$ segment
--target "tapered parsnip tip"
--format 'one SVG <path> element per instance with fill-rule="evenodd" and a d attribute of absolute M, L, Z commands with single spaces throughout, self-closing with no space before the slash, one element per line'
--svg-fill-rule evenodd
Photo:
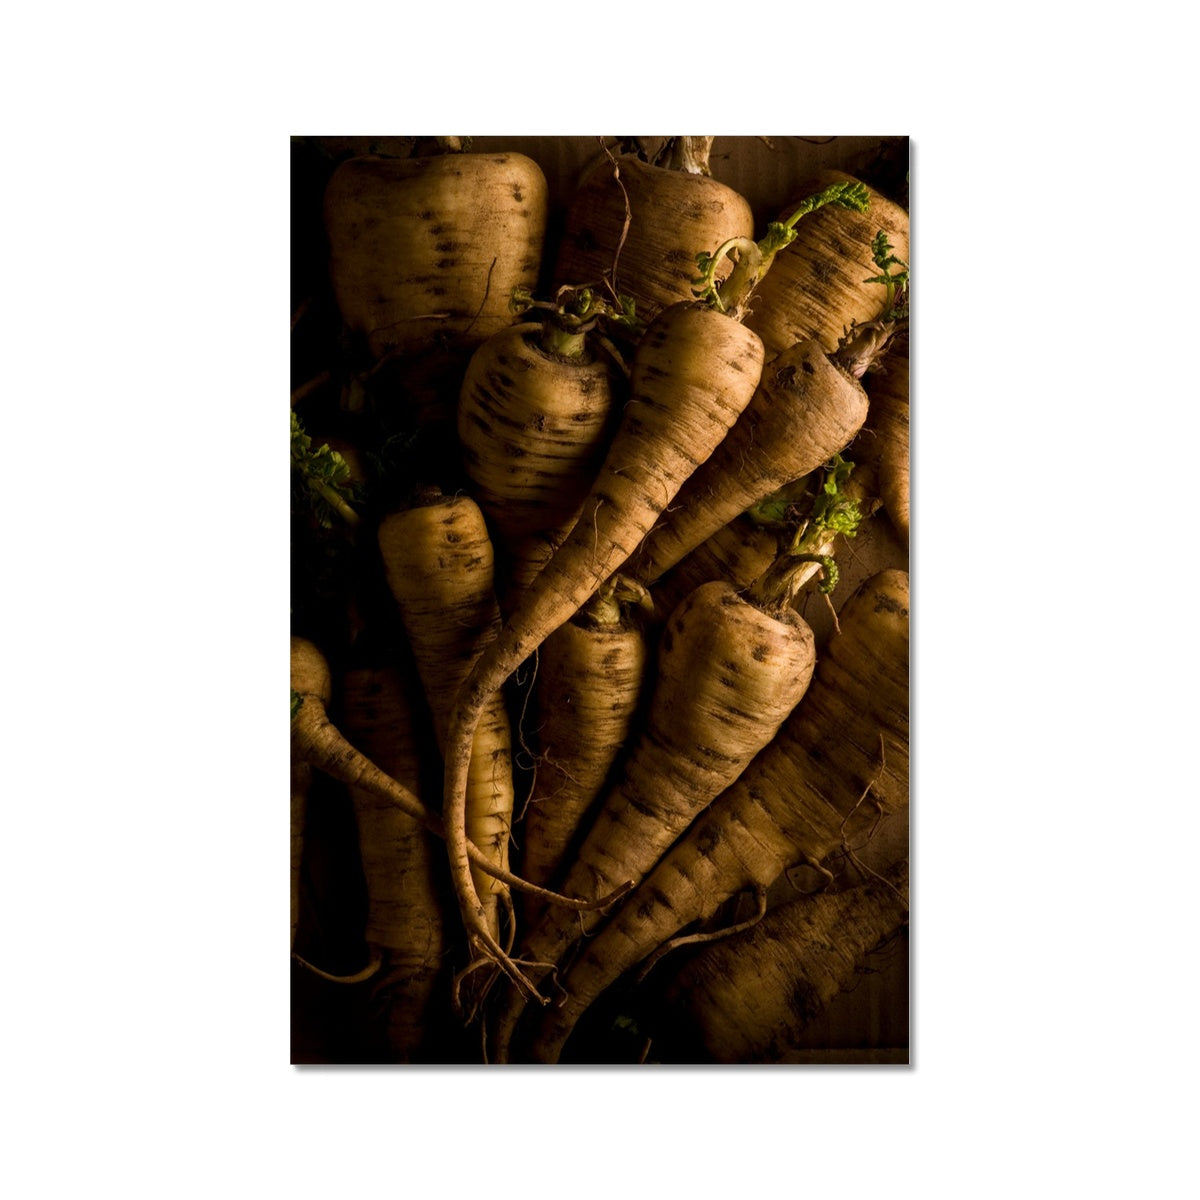
<path fill-rule="evenodd" d="M 293 951 L 292 959 L 305 969 L 328 982 L 343 985 L 355 985 L 369 980 L 378 974 L 382 966 L 383 960 L 378 951 L 372 951 L 369 961 L 361 970 L 348 975 L 340 975 L 332 974 L 311 963 Z"/>

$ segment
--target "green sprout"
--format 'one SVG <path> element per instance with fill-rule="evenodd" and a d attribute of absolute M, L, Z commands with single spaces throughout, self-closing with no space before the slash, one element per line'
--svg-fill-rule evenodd
<path fill-rule="evenodd" d="M 858 501 L 844 493 L 855 464 L 836 453 L 824 466 L 807 516 L 799 522 L 787 548 L 772 565 L 746 592 L 749 597 L 771 605 L 787 605 L 809 575 L 808 564 L 817 564 L 823 571 L 818 591 L 828 596 L 836 587 L 839 579 L 838 566 L 833 556 L 826 552 L 827 543 L 836 535 L 855 537 L 863 517 Z M 761 516 L 771 523 L 793 520 L 801 500 L 798 490 L 809 480 L 805 480 L 779 490 L 750 511 L 757 519 Z"/>
<path fill-rule="evenodd" d="M 872 241 L 872 259 L 881 274 L 867 278 L 864 282 L 881 284 L 887 289 L 884 310 L 879 319 L 883 321 L 901 320 L 908 316 L 907 290 L 909 283 L 909 264 L 893 254 L 893 247 L 888 240 L 885 231 L 880 230 Z M 893 266 L 899 268 L 894 274 L 888 270 Z"/>
<path fill-rule="evenodd" d="M 810 536 L 814 531 L 819 534 L 839 534 L 849 537 L 855 536 L 862 519 L 862 514 L 857 500 L 846 497 L 843 490 L 856 464 L 836 453 L 825 467 L 826 475 L 814 501 L 809 523 L 810 529 L 802 536 Z"/>
<path fill-rule="evenodd" d="M 615 324 L 636 331 L 644 328 L 636 314 L 636 302 L 634 298 L 618 294 L 617 300 L 620 313 L 615 313 L 612 319 Z"/>
<path fill-rule="evenodd" d="M 604 340 L 606 328 L 618 327 L 635 336 L 644 332 L 644 324 L 637 318 L 634 299 L 616 294 L 614 305 L 595 293 L 591 287 L 560 287 L 553 301 L 538 301 L 527 287 L 516 286 L 510 295 L 509 310 L 517 315 L 524 315 L 538 309 L 541 313 L 543 349 L 560 357 L 574 358 L 583 354 L 585 335 L 594 331 L 598 340 Z"/>
<path fill-rule="evenodd" d="M 713 253 L 702 252 L 695 257 L 700 275 L 692 280 L 694 295 L 719 311 L 735 316 L 743 310 L 753 290 L 768 270 L 776 254 L 794 241 L 797 235 L 796 225 L 802 217 L 822 207 L 829 206 L 865 213 L 869 205 L 869 193 L 865 185 L 857 181 L 847 180 L 833 183 L 806 199 L 783 221 L 770 223 L 763 238 L 756 243 L 745 237 L 730 238 Z M 733 270 L 723 284 L 717 284 L 715 273 L 720 262 L 735 250 L 739 254 Z"/>
<path fill-rule="evenodd" d="M 858 501 L 845 495 L 844 488 L 854 469 L 854 463 L 837 454 L 824 466 L 825 476 L 815 496 L 809 518 L 798 528 L 788 552 L 795 563 L 816 562 L 822 567 L 823 578 L 817 589 L 826 596 L 836 588 L 839 576 L 837 564 L 831 555 L 819 553 L 815 548 L 834 536 L 855 537 L 863 517 Z"/>
<path fill-rule="evenodd" d="M 343 457 L 326 444 L 314 449 L 312 439 L 305 431 L 296 413 L 291 411 L 291 460 L 293 479 L 298 485 L 301 493 L 307 494 L 317 521 L 324 528 L 332 528 L 334 513 L 353 527 L 360 525 L 361 517 L 350 505 L 350 500 L 358 500 L 357 490 L 351 479 L 350 469 Z"/>
<path fill-rule="evenodd" d="M 294 719 L 304 703 L 304 697 L 293 688 L 291 691 L 291 715 L 290 719 Z"/>
<path fill-rule="evenodd" d="M 511 314 L 522 315 L 535 303 L 533 292 L 525 285 L 515 285 L 512 290 L 508 306 Z"/>

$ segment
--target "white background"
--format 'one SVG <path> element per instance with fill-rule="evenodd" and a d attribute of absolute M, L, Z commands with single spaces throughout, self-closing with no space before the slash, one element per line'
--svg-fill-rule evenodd
<path fill-rule="evenodd" d="M 1190 500 L 1196 450 L 1194 156 L 1181 119 L 1195 112 L 1191 46 L 1164 2 L 1125 9 L 1018 3 L 993 11 L 870 4 L 807 9 L 744 5 L 654 18 L 648 5 L 412 10 L 400 5 L 211 5 L 193 9 L 121 3 L 24 7 L 8 17 L 3 51 L 6 460 L 4 671 L 7 761 L 3 858 L 6 1174 L 20 1195 L 218 1196 L 641 1194 L 872 1193 L 907 1196 L 1181 1195 L 1194 1119 L 1194 913 L 1196 649 Z M 282 417 L 288 354 L 288 136 L 295 133 L 631 133 L 911 134 L 916 305 L 914 1060 L 912 1069 L 298 1070 L 289 1067 L 281 826 L 288 555 Z"/>

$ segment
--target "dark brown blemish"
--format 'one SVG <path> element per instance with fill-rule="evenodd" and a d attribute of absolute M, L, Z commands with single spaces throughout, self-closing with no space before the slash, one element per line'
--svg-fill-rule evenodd
<path fill-rule="evenodd" d="M 874 612 L 878 613 L 882 611 L 886 611 L 904 617 L 908 617 L 910 611 L 894 599 L 884 593 L 877 594 Z"/>
<path fill-rule="evenodd" d="M 805 373 L 811 375 L 815 374 L 815 369 L 809 360 L 805 360 L 802 364 L 802 368 Z"/>
<path fill-rule="evenodd" d="M 769 647 L 765 644 L 757 644 L 752 649 L 752 656 L 755 661 L 762 662 L 767 658 L 769 651 Z"/>
<path fill-rule="evenodd" d="M 653 819 L 658 816 L 654 807 L 642 801 L 635 795 L 628 795 L 626 798 L 629 806 L 644 817 Z"/>
<path fill-rule="evenodd" d="M 821 1013 L 822 1005 L 816 989 L 807 979 L 801 978 L 789 989 L 787 1000 L 788 1007 L 796 1016 L 801 1025 L 806 1025 Z"/>
<path fill-rule="evenodd" d="M 816 280 L 822 283 L 828 283 L 834 278 L 836 271 L 833 262 L 822 257 L 815 260 L 811 263 L 811 271 Z"/>

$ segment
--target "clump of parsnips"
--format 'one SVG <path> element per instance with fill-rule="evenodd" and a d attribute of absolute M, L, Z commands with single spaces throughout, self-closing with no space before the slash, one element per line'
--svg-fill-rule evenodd
<path fill-rule="evenodd" d="M 600 949 L 646 920 L 661 926 L 662 872 L 685 845 L 707 871 L 736 839 L 713 821 L 727 808 L 746 821 L 759 785 L 741 780 L 803 744 L 834 814 L 780 816 L 759 834 L 775 857 L 729 884 L 712 883 L 698 920 L 743 885 L 763 891 L 789 853 L 832 872 L 884 810 L 898 820 L 907 798 L 907 695 L 882 689 L 899 709 L 884 713 L 863 693 L 854 764 L 841 770 L 831 741 L 814 752 L 786 711 L 812 712 L 849 679 L 864 601 L 839 605 L 839 561 L 879 498 L 905 531 L 897 480 L 908 449 L 884 399 L 908 368 L 889 340 L 907 320 L 907 215 L 858 178 L 828 172 L 755 241 L 746 202 L 706 172 L 711 139 L 672 138 L 657 162 L 606 153 L 573 201 L 563 243 L 544 246 L 546 197 L 541 167 L 517 154 L 456 154 L 403 163 L 361 158 L 336 169 L 325 203 L 332 286 L 344 322 L 353 405 L 331 409 L 336 385 L 293 397 L 293 529 L 309 526 L 354 609 L 342 626 L 319 631 L 339 686 L 293 688 L 294 813 L 314 767 L 352 782 L 365 829 L 406 829 L 420 870 L 374 886 L 376 900 L 432 871 L 453 895 L 450 912 L 426 910 L 438 933 L 448 990 L 405 1011 L 440 1008 L 470 980 L 470 1016 L 483 1014 L 479 1054 L 555 1060 L 575 1022 L 614 975 L 594 968 Z M 765 697 L 733 686 L 762 665 L 763 636 L 723 641 L 714 624 L 695 634 L 681 604 L 691 594 L 714 598 L 715 611 L 771 612 L 787 626 L 806 591 L 827 592 L 840 620 L 815 699 L 798 664 L 778 717 Z M 368 640 L 406 642 L 426 692 L 412 775 L 396 781 L 330 721 L 370 683 L 345 667 Z M 710 686 L 729 702 L 718 736 L 670 732 L 685 705 L 702 702 Z M 437 1019 L 408 1016 L 394 1028 L 396 1057 L 411 1055 Z M 581 655 L 586 642 L 592 683 L 582 692 L 559 673 L 558 654 Z M 374 915 L 366 939 L 403 970 L 402 931 L 381 935 Z M 764 725 L 743 760 L 721 737 L 742 722 Z M 326 609 L 306 602 L 303 562 L 292 578 L 303 633 Z M 503 799 L 486 829 L 468 815 L 467 794 Z M 349 429 L 371 465 L 369 478 L 340 451 Z M 370 878 L 386 858 L 374 831 L 361 860 Z M 507 887 L 526 889 L 525 869 L 543 890 L 514 906 Z M 663 837 L 638 830 L 659 807 L 668 814 Z M 908 612 L 894 579 L 872 592 Z M 628 834 L 636 853 L 612 850 L 608 829 Z M 639 953 L 642 960 L 688 930 L 679 926 Z M 553 263 L 554 296 L 537 300 L 537 285 Z M 684 768 L 718 766 L 712 789 Z M 613 897 L 643 876 L 636 905 Z M 472 511 L 471 528 L 432 516 Z M 580 911 L 563 921 L 555 888 Z M 440 532 L 422 551 L 418 525 Z M 664 799 L 673 787 L 693 808 Z"/>

